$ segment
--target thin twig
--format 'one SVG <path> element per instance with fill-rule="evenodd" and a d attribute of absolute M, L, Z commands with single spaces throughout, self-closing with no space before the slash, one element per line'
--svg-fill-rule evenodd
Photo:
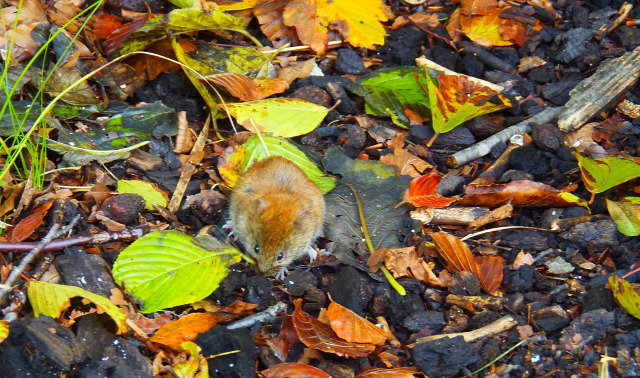
<path fill-rule="evenodd" d="M 259 322 L 268 322 L 276 318 L 278 314 L 285 310 L 286 306 L 282 301 L 276 304 L 257 314 L 249 316 L 245 318 L 229 324 L 226 328 L 231 330 L 234 329 L 250 327 Z"/>
<path fill-rule="evenodd" d="M 394 11 L 420 30 L 435 38 L 440 40 L 446 44 L 450 47 L 456 52 L 458 53 L 459 51 L 455 45 L 452 40 L 448 40 L 434 32 L 422 26 L 416 22 L 411 19 L 409 15 L 403 12 L 392 4 L 390 5 Z"/>
<path fill-rule="evenodd" d="M 63 235 L 73 228 L 80 217 L 80 215 L 76 215 L 76 216 L 69 224 L 69 225 L 60 230 L 61 225 L 57 223 L 53 225 L 44 238 L 26 255 L 18 266 L 12 270 L 4 285 L 6 286 L 0 292 L 0 302 L 4 301 L 5 295 L 11 291 L 11 287 L 24 271 L 27 267 L 51 241 Z"/>

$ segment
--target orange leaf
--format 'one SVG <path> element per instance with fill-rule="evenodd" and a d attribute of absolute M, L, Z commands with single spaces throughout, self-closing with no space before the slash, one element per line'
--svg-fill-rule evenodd
<path fill-rule="evenodd" d="M 327 313 L 331 326 L 338 336 L 350 342 L 356 342 L 366 344 L 382 345 L 387 339 L 386 332 L 350 310 L 331 300 Z"/>
<path fill-rule="evenodd" d="M 301 342 L 310 348 L 317 349 L 325 352 L 334 353 L 340 356 L 354 357 L 364 357 L 369 355 L 375 350 L 375 346 L 370 344 L 360 344 L 347 342 L 339 338 L 329 325 L 321 322 L 317 319 L 310 316 L 301 309 L 302 299 L 297 299 L 294 301 L 295 309 L 293 316 L 293 323 Z"/>
<path fill-rule="evenodd" d="M 110 55 L 115 52 L 116 52 L 122 42 L 131 34 L 146 24 L 147 18 L 142 17 L 134 20 L 128 23 L 124 24 L 120 27 L 116 29 L 104 40 L 105 54 Z"/>
<path fill-rule="evenodd" d="M 429 173 L 412 180 L 409 187 L 405 193 L 405 202 L 408 202 L 417 207 L 421 207 L 425 206 L 435 208 L 443 208 L 460 199 L 457 197 L 448 198 L 437 194 L 436 190 L 441 180 L 441 176 L 437 173 Z"/>
<path fill-rule="evenodd" d="M 180 349 L 180 344 L 186 341 L 193 341 L 199 334 L 207 331 L 218 323 L 210 312 L 205 313 L 195 313 L 187 315 L 175 321 L 166 324 L 161 327 L 150 340 L 150 341 L 168 346 L 173 348 Z"/>
<path fill-rule="evenodd" d="M 231 73 L 224 73 L 211 75 L 206 77 L 207 81 L 222 85 L 228 90 L 230 94 L 238 98 L 242 101 L 247 101 L 263 99 L 277 93 L 281 93 L 288 89 L 289 85 L 286 80 L 278 78 L 268 78 L 254 79 L 243 75 Z"/>
<path fill-rule="evenodd" d="M 49 201 L 38 207 L 28 216 L 18 223 L 12 231 L 8 239 L 11 242 L 20 242 L 31 236 L 36 229 L 43 223 L 43 218 L 47 215 L 48 211 L 55 201 Z"/>
<path fill-rule="evenodd" d="M 123 25 L 119 18 L 111 14 L 105 13 L 97 17 L 93 25 L 93 32 L 94 36 L 98 39 L 107 39 L 115 30 L 119 28 Z"/>
<path fill-rule="evenodd" d="M 494 295 L 502 283 L 504 268 L 504 259 L 499 256 L 478 256 L 474 259 L 480 265 L 480 269 L 482 273 L 481 284 L 486 293 Z"/>
<path fill-rule="evenodd" d="M 424 259 L 418 257 L 414 247 L 407 247 L 405 248 L 391 249 L 386 251 L 384 258 L 387 269 L 393 273 L 394 278 L 409 276 L 415 278 L 422 282 L 437 286 L 443 287 L 450 286 L 446 278 L 436 276 Z"/>
<path fill-rule="evenodd" d="M 276 378 L 297 377 L 320 378 L 330 378 L 330 375 L 319 369 L 311 366 L 299 363 L 281 363 L 260 372 L 265 378 Z"/>
<path fill-rule="evenodd" d="M 366 367 L 357 372 L 354 378 L 410 378 L 423 377 L 426 376 L 415 367 L 403 367 L 387 369 L 382 368 L 370 367 Z"/>
<path fill-rule="evenodd" d="M 462 32 L 470 39 L 480 45 L 488 47 L 497 46 L 508 46 L 514 43 L 504 39 L 500 31 L 500 26 L 504 24 L 509 20 L 499 17 L 502 12 L 508 8 L 500 8 L 496 7 L 486 7 L 483 15 L 465 15 L 464 9 L 460 18 L 460 24 Z"/>
<path fill-rule="evenodd" d="M 387 154 L 380 157 L 380 161 L 384 164 L 398 167 L 401 175 L 407 175 L 414 178 L 419 177 L 424 171 L 434 167 L 422 159 L 414 155 L 402 148 L 395 148 L 393 154 Z"/>
<path fill-rule="evenodd" d="M 289 0 L 259 0 L 253 10 L 254 14 L 258 20 L 261 29 L 264 34 L 270 41 L 274 42 L 274 46 L 279 47 L 287 43 L 290 43 L 295 46 L 299 43 L 295 28 L 285 25 L 283 19 L 283 9 L 289 4 Z"/>
<path fill-rule="evenodd" d="M 244 147 L 240 146 L 236 149 L 230 146 L 226 148 L 223 155 L 218 160 L 218 169 L 221 177 L 229 187 L 234 187 L 238 180 L 240 175 L 241 165 L 245 155 L 246 151 Z"/>

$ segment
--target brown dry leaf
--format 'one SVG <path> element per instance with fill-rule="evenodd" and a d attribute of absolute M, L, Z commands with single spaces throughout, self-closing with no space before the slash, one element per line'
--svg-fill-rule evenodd
<path fill-rule="evenodd" d="M 456 270 L 470 272 L 476 275 L 479 279 L 483 290 L 490 295 L 494 295 L 502 281 L 503 267 L 503 259 L 496 256 L 477 257 L 483 264 L 479 264 L 472 254 L 468 246 L 457 237 L 443 232 L 439 232 L 431 235 L 439 256 L 443 261 L 447 269 L 452 273 Z"/>
<path fill-rule="evenodd" d="M 289 348 L 299 340 L 295 327 L 293 326 L 292 315 L 286 315 L 283 320 L 279 334 L 275 337 L 265 339 L 264 343 L 273 349 L 276 354 L 283 361 L 287 361 Z M 259 334 L 259 333 L 254 336 L 254 341 Z"/>
<path fill-rule="evenodd" d="M 11 242 L 20 242 L 26 239 L 33 234 L 34 231 L 43 223 L 43 219 L 47 214 L 49 210 L 56 201 L 49 201 L 38 207 L 28 216 L 19 222 L 11 231 L 7 239 Z"/>
<path fill-rule="evenodd" d="M 387 335 L 385 331 L 377 327 L 372 323 L 348 309 L 333 301 L 329 298 L 331 302 L 328 307 L 327 315 L 330 322 L 331 328 L 335 331 L 338 336 L 347 341 L 365 344 L 381 345 L 385 343 L 387 339 Z"/>
<path fill-rule="evenodd" d="M 372 48 L 376 45 L 383 45 L 386 33 L 381 23 L 389 20 L 391 13 L 389 9 L 381 0 L 354 0 L 348 1 L 342 0 L 338 1 L 330 0 L 292 0 L 285 6 L 282 16 L 284 24 L 290 27 L 294 27 L 302 43 L 309 45 L 312 50 L 319 54 L 323 54 L 326 50 L 327 44 L 330 40 L 329 30 L 339 31 L 346 41 L 357 47 Z"/>
<path fill-rule="evenodd" d="M 259 0 L 253 10 L 254 14 L 258 20 L 261 30 L 268 39 L 273 42 L 275 47 L 279 47 L 287 43 L 294 45 L 298 45 L 299 41 L 297 36 L 295 27 L 291 27 L 284 24 L 283 17 L 284 8 L 289 4 L 289 0 Z"/>
<path fill-rule="evenodd" d="M 386 248 L 381 248 L 383 249 L 378 249 L 371 253 L 367 261 L 367 265 L 369 266 L 369 272 L 373 272 L 377 271 L 384 262 L 386 253 L 390 250 Z"/>
<path fill-rule="evenodd" d="M 140 75 L 149 81 L 154 80 L 162 73 L 173 72 L 180 70 L 180 66 L 166 59 L 142 54 L 137 54 L 127 59 L 127 63 Z M 169 39 L 164 38 L 145 47 L 145 51 L 150 52 L 176 60 L 174 50 Z M 192 42 L 187 39 L 184 38 L 177 40 L 185 54 L 193 51 L 197 48 Z"/>
<path fill-rule="evenodd" d="M 410 20 L 424 27 L 433 28 L 440 26 L 440 22 L 436 13 L 430 13 L 418 12 L 410 15 L 409 18 Z"/>
<path fill-rule="evenodd" d="M 186 341 L 194 341 L 200 333 L 204 333 L 217 324 L 215 317 L 210 313 L 206 312 L 204 313 L 195 313 L 187 315 L 164 325 L 150 338 L 150 341 L 171 347 L 176 349 L 180 349 L 180 344 Z"/>
<path fill-rule="evenodd" d="M 240 74 L 225 73 L 211 75 L 206 77 L 207 81 L 224 86 L 228 90 L 230 94 L 242 101 L 249 101 L 263 99 L 272 95 L 284 92 L 289 88 L 289 84 L 285 79 L 275 78 L 266 78 L 254 79 Z"/>
<path fill-rule="evenodd" d="M 277 74 L 278 78 L 285 80 L 289 84 L 293 83 L 295 80 L 308 77 L 311 72 L 316 65 L 315 62 L 315 58 L 304 61 L 298 61 L 278 71 Z"/>
<path fill-rule="evenodd" d="M 0 48 L 6 51 L 10 51 L 8 44 L 13 43 L 11 50 L 11 65 L 15 65 L 31 58 L 41 46 L 35 42 L 31 36 L 31 32 L 41 23 L 46 22 L 44 9 L 41 1 L 35 0 L 23 0 L 20 4 L 19 10 L 16 6 L 3 6 L 0 12 L 0 16 L 4 25 L 0 30 Z"/>
<path fill-rule="evenodd" d="M 375 346 L 370 344 L 364 344 L 350 343 L 339 338 L 329 325 L 321 322 L 317 319 L 310 316 L 301 309 L 302 299 L 297 299 L 294 301 L 295 309 L 293 316 L 293 323 L 301 342 L 310 348 L 317 349 L 325 352 L 334 353 L 340 356 L 354 357 L 366 357 L 375 350 Z"/>
<path fill-rule="evenodd" d="M 436 276 L 424 259 L 418 257 L 414 247 L 408 247 L 388 250 L 385 256 L 385 265 L 389 271 L 393 274 L 394 278 L 404 277 L 406 276 L 415 278 L 422 282 L 441 287 L 446 287 L 451 284 L 450 280 L 441 274 L 440 277 Z"/>
<path fill-rule="evenodd" d="M 320 378 L 330 378 L 331 376 L 320 369 L 307 365 L 299 363 L 280 363 L 260 372 L 260 374 L 266 378 L 276 378 L 297 377 Z"/>
<path fill-rule="evenodd" d="M 506 184 L 476 185 L 471 184 L 466 187 L 465 195 L 458 205 L 463 206 L 480 206 L 491 207 L 500 206 L 510 203 L 515 207 L 564 207 L 580 205 L 578 202 L 572 202 L 567 199 L 563 198 L 564 193 L 548 185 L 528 180 L 518 180 Z"/>
<path fill-rule="evenodd" d="M 401 175 L 407 175 L 413 178 L 420 177 L 425 170 L 433 168 L 433 166 L 404 149 L 396 148 L 393 154 L 382 155 L 379 160 L 384 164 L 398 167 Z"/>
<path fill-rule="evenodd" d="M 457 43 L 463 40 L 464 36 L 464 33 L 462 33 L 460 24 L 461 12 L 460 8 L 456 8 L 451 14 L 445 26 L 446 29 L 451 38 L 452 42 Z"/>
<path fill-rule="evenodd" d="M 420 372 L 416 367 L 400 367 L 388 369 L 372 367 L 366 367 L 356 372 L 355 378 L 410 378 L 425 377 L 424 373 Z"/>
<path fill-rule="evenodd" d="M 172 316 L 167 314 L 158 315 L 151 319 L 144 317 L 141 313 L 137 313 L 132 316 L 137 316 L 137 319 L 133 319 L 134 323 L 139 329 L 148 334 L 154 333 L 164 325 L 173 321 Z"/>
<path fill-rule="evenodd" d="M 416 207 L 421 207 L 444 208 L 459 200 L 461 198 L 455 197 L 446 198 L 435 192 L 441 180 L 440 173 L 434 172 L 413 179 L 405 193 L 404 197 L 404 201 L 410 203 Z"/>

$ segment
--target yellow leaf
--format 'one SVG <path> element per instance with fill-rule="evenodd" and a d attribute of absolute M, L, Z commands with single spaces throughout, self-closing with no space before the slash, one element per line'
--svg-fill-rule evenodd
<path fill-rule="evenodd" d="M 328 29 L 337 30 L 351 45 L 359 47 L 372 48 L 376 45 L 383 45 L 386 32 L 381 22 L 388 21 L 390 12 L 382 0 L 292 0 L 286 7 L 283 13 L 283 20 L 285 25 L 294 26 L 301 41 L 309 46 L 320 55 L 326 51 L 326 44 L 329 40 Z"/>
<path fill-rule="evenodd" d="M 2 343 L 2 341 L 8 337 L 9 333 L 9 322 L 8 322 L 4 320 L 0 320 L 0 343 Z"/>
<path fill-rule="evenodd" d="M 69 306 L 71 298 L 79 296 L 89 300 L 95 304 L 98 308 L 108 314 L 115 322 L 118 328 L 117 334 L 125 333 L 128 329 L 126 322 L 126 314 L 108 299 L 99 295 L 90 292 L 78 287 L 65 285 L 53 284 L 37 281 L 30 281 L 28 289 L 28 297 L 36 317 L 43 315 L 50 316 L 56 318 L 60 316 L 61 312 Z"/>
<path fill-rule="evenodd" d="M 155 184 L 140 180 L 119 180 L 118 182 L 117 189 L 119 193 L 131 193 L 141 195 L 145 201 L 145 208 L 148 210 L 154 210 L 153 204 L 157 204 L 166 208 L 168 201 L 168 196 L 164 192 L 157 188 Z"/>
<path fill-rule="evenodd" d="M 496 46 L 511 46 L 513 43 L 504 39 L 500 31 L 501 25 L 506 24 L 508 19 L 499 17 L 505 8 L 494 7 L 486 9 L 484 15 L 476 15 L 464 16 L 464 10 L 460 18 L 461 31 L 470 39 L 480 45 L 489 47 Z"/>

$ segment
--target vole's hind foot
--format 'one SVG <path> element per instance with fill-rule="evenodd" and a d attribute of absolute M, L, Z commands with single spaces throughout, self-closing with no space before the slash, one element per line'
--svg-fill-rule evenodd
<path fill-rule="evenodd" d="M 315 261 L 318 257 L 318 252 L 311 246 L 308 247 L 307 253 L 311 262 Z"/>

